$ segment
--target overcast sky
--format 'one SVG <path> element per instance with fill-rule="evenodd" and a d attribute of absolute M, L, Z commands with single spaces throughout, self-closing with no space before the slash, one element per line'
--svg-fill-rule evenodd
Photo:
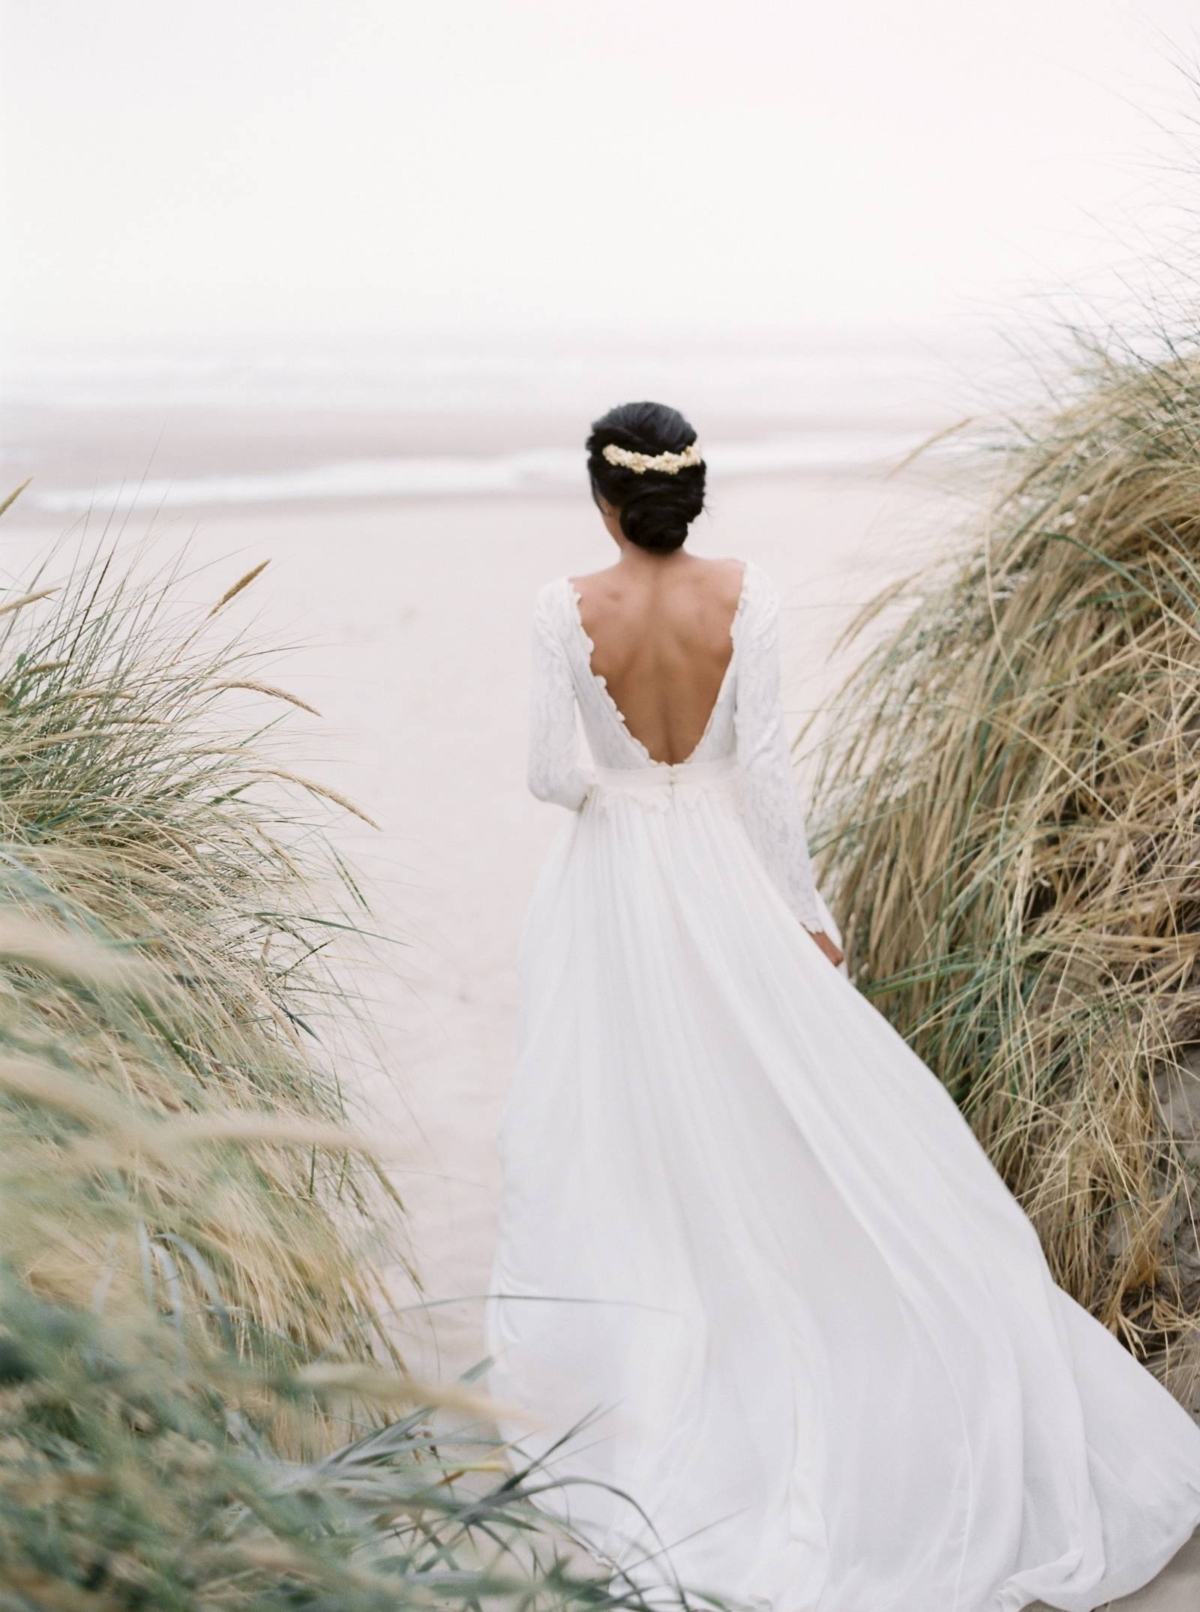
<path fill-rule="evenodd" d="M 22 340 L 430 330 L 839 329 L 983 316 L 1026 289 L 1085 283 L 1139 247 L 1153 196 L 1182 187 L 1161 170 L 1182 155 L 1173 137 L 1197 109 L 1181 67 L 1198 54 L 1195 0 L 773 0 L 212 0 L 186 7 L 150 0 L 1 0 L 0 133 L 3 138 L 3 329 Z"/>

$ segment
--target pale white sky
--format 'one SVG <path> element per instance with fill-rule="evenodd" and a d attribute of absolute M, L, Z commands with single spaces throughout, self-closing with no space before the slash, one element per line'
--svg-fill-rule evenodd
<path fill-rule="evenodd" d="M 1154 196 L 1183 186 L 1157 168 L 1182 156 L 1173 138 L 1197 106 L 1180 67 L 1198 53 L 1194 0 L 821 0 L 208 0 L 188 8 L 147 0 L 0 0 L 3 333 L 20 340 L 431 330 L 842 329 L 991 314 L 1025 289 L 1078 283 L 1141 250 Z"/>

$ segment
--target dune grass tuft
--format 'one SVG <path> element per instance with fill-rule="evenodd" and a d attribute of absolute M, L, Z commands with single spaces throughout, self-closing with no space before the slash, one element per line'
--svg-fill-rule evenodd
<path fill-rule="evenodd" d="M 156 1095 L 97 1081 L 68 1038 L 19 1035 L 6 1022 L 0 1081 L 0 1601 L 48 1612 L 130 1612 L 147 1608 L 392 1612 L 398 1606 L 553 1608 L 642 1607 L 637 1590 L 608 1592 L 536 1512 L 532 1496 L 555 1483 L 542 1469 L 502 1464 L 487 1402 L 466 1382 L 430 1389 L 379 1357 L 358 1313 L 345 1338 L 332 1338 L 333 1319 L 346 1316 L 344 1246 L 294 1213 L 286 1228 L 295 1241 L 279 1258 L 303 1265 L 313 1310 L 270 1338 L 250 1305 L 226 1299 L 229 1274 L 247 1261 L 245 1211 L 256 1190 L 273 1197 L 297 1190 L 286 1179 L 287 1160 L 343 1160 L 361 1147 L 351 1132 L 259 1110 L 164 1111 Z M 157 1035 L 187 1026 L 187 994 L 168 966 L 140 964 L 135 972 L 111 942 L 68 939 L 56 955 L 54 927 L 34 938 L 22 924 L 14 953 L 0 952 L 0 978 L 48 1006 L 47 992 L 79 992 L 79 1010 L 118 1044 L 141 1023 L 144 1059 Z M 330 1336 L 329 1348 L 312 1354 L 313 1333 Z"/>
<path fill-rule="evenodd" d="M 907 617 L 880 635 L 878 599 L 850 630 L 876 636 L 837 699 L 838 719 L 820 748 L 815 791 L 824 871 L 836 889 L 853 975 L 949 1088 L 1038 1229 L 1057 1280 L 1144 1357 L 1194 1338 L 1200 1307 L 1193 1193 L 1200 1152 L 1195 1050 L 1200 1040 L 1200 355 L 1173 350 L 1154 359 L 1089 353 L 1071 402 L 1019 423 L 1003 442 L 991 500 L 957 551 L 909 584 Z"/>
<path fill-rule="evenodd" d="M 180 574 L 141 584 L 103 560 L 75 567 L 52 589 L 35 578 L 0 616 L 0 1605 L 26 1612 L 395 1612 L 395 1608 L 642 1608 L 637 1589 L 609 1588 L 535 1507 L 533 1496 L 568 1480 L 502 1462 L 488 1407 L 468 1382 L 426 1388 L 403 1370 L 388 1317 L 386 1275 L 404 1256 L 403 1219 L 365 1140 L 348 1124 L 340 1086 L 340 1033 L 357 1011 L 333 946 L 352 940 L 365 911 L 360 889 L 324 833 L 329 809 L 358 810 L 336 792 L 293 771 L 269 727 L 240 727 L 230 716 L 230 689 L 298 705 L 259 676 L 245 646 L 211 638 L 203 605 L 182 606 Z M 262 572 L 260 566 L 221 598 L 225 604 Z"/>
<path fill-rule="evenodd" d="M 77 566 L 59 586 L 24 588 L 0 624 L 0 1087 L 5 1193 L 21 1192 L 21 1213 L 3 1213 L 0 1254 L 44 1298 L 84 1303 L 102 1273 L 111 1293 L 138 1290 L 157 1235 L 182 1239 L 197 1258 L 175 1262 L 188 1301 L 207 1301 L 195 1272 L 204 1264 L 248 1353 L 295 1349 L 302 1358 L 354 1336 L 359 1346 L 392 1357 L 379 1270 L 396 1257 L 401 1224 L 379 1169 L 365 1151 L 329 1145 L 344 1123 L 336 1031 L 353 1008 L 329 945 L 361 920 L 361 895 L 324 839 L 324 789 L 299 784 L 286 791 L 275 735 L 228 722 L 228 684 L 253 682 L 244 645 L 200 631 L 180 598 L 179 571 L 142 583 L 101 558 Z M 240 1138 L 215 1175 L 196 1176 L 195 1138 L 235 1128 Z M 90 1106 L 71 1114 L 49 1096 L 50 1075 Z M 71 1127 L 105 1113 L 111 1122 L 84 1142 Z M 104 1157 L 117 1172 L 99 1193 L 92 1173 Z M 152 1228 L 150 1255 L 138 1247 L 135 1223 Z"/>

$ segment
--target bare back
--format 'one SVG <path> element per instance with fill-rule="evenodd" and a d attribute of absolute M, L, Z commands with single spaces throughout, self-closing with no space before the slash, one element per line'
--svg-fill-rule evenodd
<path fill-rule="evenodd" d="M 623 562 L 587 576 L 569 579 L 578 594 L 583 628 L 593 643 L 592 672 L 602 677 L 630 732 L 657 762 L 685 762 L 702 739 L 732 655 L 731 629 L 744 580 L 741 559 L 703 559 L 682 553 L 677 557 Z"/>

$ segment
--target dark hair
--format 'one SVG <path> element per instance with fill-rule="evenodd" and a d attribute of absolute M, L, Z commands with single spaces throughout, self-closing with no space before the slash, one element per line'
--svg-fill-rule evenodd
<path fill-rule="evenodd" d="M 701 512 L 704 505 L 706 466 L 702 463 L 683 467 L 672 474 L 651 469 L 638 472 L 626 466 L 610 464 L 603 456 L 603 449 L 610 444 L 647 455 L 684 451 L 696 441 L 697 432 L 677 410 L 649 401 L 618 405 L 593 423 L 586 444 L 592 495 L 598 505 L 600 495 L 618 510 L 621 530 L 629 541 L 651 552 L 670 553 L 685 542 L 690 524 Z"/>

